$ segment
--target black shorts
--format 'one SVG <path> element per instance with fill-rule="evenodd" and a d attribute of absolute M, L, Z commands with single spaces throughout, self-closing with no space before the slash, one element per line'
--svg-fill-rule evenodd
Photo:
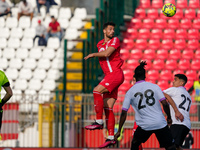
<path fill-rule="evenodd" d="M 184 125 L 174 124 L 173 123 L 170 127 L 170 128 L 172 135 L 173 139 L 174 137 L 176 147 L 182 146 L 184 140 L 187 134 L 189 133 L 190 129 Z"/>
<path fill-rule="evenodd" d="M 174 145 L 174 141 L 172 137 L 171 133 L 168 127 L 169 126 L 166 126 L 163 128 L 155 130 L 148 130 L 150 131 L 143 130 L 139 125 L 134 134 L 133 140 L 135 140 L 140 143 L 145 143 L 154 132 L 159 142 L 161 148 L 162 147 L 163 147 L 167 149 L 169 147 L 173 145 Z"/>

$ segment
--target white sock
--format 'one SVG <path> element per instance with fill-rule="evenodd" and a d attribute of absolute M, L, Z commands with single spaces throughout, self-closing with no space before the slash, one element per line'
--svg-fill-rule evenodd
<path fill-rule="evenodd" d="M 107 139 L 114 140 L 114 136 L 108 136 Z"/>
<path fill-rule="evenodd" d="M 103 123 L 103 119 L 97 119 L 96 121 L 97 123 L 102 125 Z"/>

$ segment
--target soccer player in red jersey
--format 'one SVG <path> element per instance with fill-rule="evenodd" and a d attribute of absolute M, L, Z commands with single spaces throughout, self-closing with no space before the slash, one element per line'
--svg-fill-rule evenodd
<path fill-rule="evenodd" d="M 96 121 L 91 125 L 86 126 L 85 128 L 89 130 L 102 129 L 103 129 L 103 110 L 104 108 L 106 119 L 106 124 L 108 131 L 108 137 L 104 144 L 100 146 L 99 147 L 99 148 L 103 148 L 112 145 L 113 145 L 117 142 L 114 139 L 114 131 L 115 119 L 113 111 L 113 107 L 115 102 L 117 99 L 118 91 L 118 87 L 122 84 L 124 80 L 124 76 L 123 72 L 121 68 L 123 61 L 120 57 L 120 42 L 118 38 L 114 36 L 115 24 L 112 22 L 106 22 L 103 27 L 104 39 L 103 39 L 97 44 L 98 52 L 96 53 L 92 53 L 85 57 L 84 59 L 86 60 L 90 58 L 97 57 L 99 57 L 99 62 L 102 69 L 105 75 L 104 79 L 93 89 L 94 104 L 96 115 Z"/>

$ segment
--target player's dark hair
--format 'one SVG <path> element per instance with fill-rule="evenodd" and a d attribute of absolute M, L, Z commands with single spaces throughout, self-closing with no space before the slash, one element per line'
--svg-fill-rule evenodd
<path fill-rule="evenodd" d="M 136 67 L 136 68 L 134 72 L 135 73 L 134 76 L 136 79 L 136 81 L 143 80 L 146 78 L 146 70 L 144 69 L 145 65 L 147 65 L 146 61 L 142 61 L 141 63 L 140 61 L 140 65 Z"/>
<path fill-rule="evenodd" d="M 103 25 L 103 29 L 107 28 L 108 25 L 115 27 L 115 23 L 111 22 L 107 22 Z"/>
<path fill-rule="evenodd" d="M 177 77 L 182 80 L 184 81 L 184 86 L 186 84 L 188 79 L 187 78 L 184 74 L 175 74 L 175 77 Z"/>

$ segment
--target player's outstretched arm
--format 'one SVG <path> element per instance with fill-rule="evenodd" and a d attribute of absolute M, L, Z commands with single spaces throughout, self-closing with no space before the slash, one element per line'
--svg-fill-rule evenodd
<path fill-rule="evenodd" d="M 163 93 L 165 97 L 168 101 L 174 110 L 176 119 L 179 120 L 177 119 L 181 120 L 181 123 L 184 119 L 184 117 L 180 112 L 176 106 L 176 105 L 173 100 L 168 94 L 164 93 Z"/>
<path fill-rule="evenodd" d="M 127 111 L 123 110 L 122 111 L 120 118 L 118 131 L 115 135 L 114 138 L 116 141 L 117 139 L 120 135 L 122 127 L 126 119 L 127 115 Z"/>

